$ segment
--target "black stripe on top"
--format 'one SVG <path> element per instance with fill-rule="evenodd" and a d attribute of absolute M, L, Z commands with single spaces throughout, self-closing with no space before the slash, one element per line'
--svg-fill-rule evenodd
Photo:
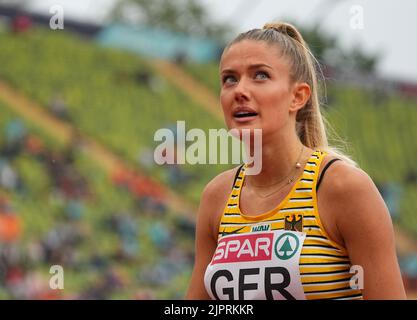
<path fill-rule="evenodd" d="M 245 225 L 250 226 L 254 224 L 251 222 L 221 222 L 220 225 Z M 258 222 L 258 224 L 262 224 L 272 222 L 279 222 L 285 220 L 282 218 L 278 218 L 280 219 L 264 220 L 260 221 L 262 222 Z M 274 230 L 283 230 L 281 229 L 271 229 Z"/>
<path fill-rule="evenodd" d="M 317 191 L 323 178 L 326 171 L 330 166 L 333 162 L 340 160 L 342 159 L 337 158 L 333 158 L 335 159 L 330 160 L 323 169 L 320 176 L 318 180 L 318 182 L 316 186 L 316 191 Z"/>
<path fill-rule="evenodd" d="M 340 288 L 336 289 L 320 290 L 307 292 L 305 293 L 306 295 L 316 293 L 330 293 L 334 292 L 336 293 L 340 291 L 351 290 L 353 290 L 350 286 L 348 287 Z"/>
<path fill-rule="evenodd" d="M 295 209 L 313 209 L 313 206 L 302 206 L 300 207 L 289 207 L 281 208 L 280 210 L 290 209 L 294 210 Z"/>
<path fill-rule="evenodd" d="M 305 253 L 300 255 L 301 256 L 324 256 L 340 258 L 348 259 L 350 257 L 346 256 L 342 256 L 329 254 L 319 253 Z"/>
<path fill-rule="evenodd" d="M 362 299 L 363 295 L 362 297 L 362 293 L 358 293 L 360 294 L 357 294 L 346 296 L 335 298 L 331 298 L 334 300 L 340 300 L 350 298 L 354 298 L 359 297 L 357 298 L 361 297 Z"/>
<path fill-rule="evenodd" d="M 333 262 L 329 262 L 313 263 L 301 263 L 298 265 L 303 266 L 311 266 L 318 265 L 322 266 L 329 265 L 341 265 L 350 264 L 350 261 L 346 260 L 348 261 Z"/>
<path fill-rule="evenodd" d="M 301 283 L 304 285 L 305 284 L 314 284 L 312 285 L 319 284 L 330 284 L 339 282 L 343 282 L 350 281 L 351 279 L 351 277 L 347 277 L 349 278 L 345 278 L 337 280 L 320 281 L 314 282 L 305 282 Z M 353 274 L 352 275 L 353 277 Z"/>
<path fill-rule="evenodd" d="M 329 249 L 340 250 L 331 246 L 323 245 L 307 244 L 303 244 L 303 247 L 307 247 L 305 248 L 312 247 L 316 247 L 327 248 Z"/>
<path fill-rule="evenodd" d="M 317 272 L 303 272 L 299 274 L 302 275 L 307 276 L 320 275 L 326 275 L 335 274 L 333 275 L 340 274 L 349 274 L 354 275 L 350 273 L 350 267 L 349 269 L 345 269 L 333 271 Z"/>
<path fill-rule="evenodd" d="M 330 241 L 329 239 L 323 236 L 315 235 L 307 235 L 306 238 L 311 238 L 309 239 L 314 238 L 322 239 Z"/>
<path fill-rule="evenodd" d="M 320 230 L 322 229 L 318 226 L 313 225 L 309 226 L 304 225 L 304 227 L 305 229 L 314 230 L 312 229 L 316 230 Z"/>
<path fill-rule="evenodd" d="M 243 163 L 238 169 L 236 172 L 232 186 L 232 190 L 235 187 L 236 183 L 236 182 L 241 171 L 244 165 Z"/>

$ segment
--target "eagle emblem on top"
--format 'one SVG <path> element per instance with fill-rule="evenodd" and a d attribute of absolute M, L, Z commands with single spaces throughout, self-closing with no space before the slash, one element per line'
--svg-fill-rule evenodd
<path fill-rule="evenodd" d="M 302 232 L 303 228 L 303 216 L 301 215 L 291 214 L 285 216 L 285 230 Z"/>

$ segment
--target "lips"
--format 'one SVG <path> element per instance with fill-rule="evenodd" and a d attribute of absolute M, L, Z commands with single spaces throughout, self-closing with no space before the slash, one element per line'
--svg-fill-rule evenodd
<path fill-rule="evenodd" d="M 249 107 L 243 106 L 238 106 L 233 112 L 233 116 L 234 118 L 243 119 L 248 118 L 255 117 L 259 114 L 256 111 Z"/>

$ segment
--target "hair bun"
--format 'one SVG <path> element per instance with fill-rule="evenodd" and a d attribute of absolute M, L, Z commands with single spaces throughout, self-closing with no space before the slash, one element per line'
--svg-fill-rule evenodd
<path fill-rule="evenodd" d="M 284 22 L 273 22 L 271 23 L 266 23 L 263 27 L 263 29 L 272 29 L 283 34 L 287 35 L 297 41 L 303 44 L 304 41 L 301 35 L 296 28 L 292 25 L 288 23 Z"/>

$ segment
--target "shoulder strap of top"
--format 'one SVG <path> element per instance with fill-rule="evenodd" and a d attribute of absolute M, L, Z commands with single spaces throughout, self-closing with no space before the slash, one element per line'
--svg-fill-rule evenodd
<path fill-rule="evenodd" d="M 316 193 L 318 190 L 319 186 L 326 171 L 332 163 L 338 160 L 342 160 L 338 158 L 333 158 L 335 159 L 330 160 L 325 166 L 318 180 L 318 182 L 316 186 Z"/>
<path fill-rule="evenodd" d="M 244 165 L 243 163 L 238 169 L 236 172 L 232 186 L 232 190 L 235 185 L 237 178 L 238 177 L 241 170 Z"/>

